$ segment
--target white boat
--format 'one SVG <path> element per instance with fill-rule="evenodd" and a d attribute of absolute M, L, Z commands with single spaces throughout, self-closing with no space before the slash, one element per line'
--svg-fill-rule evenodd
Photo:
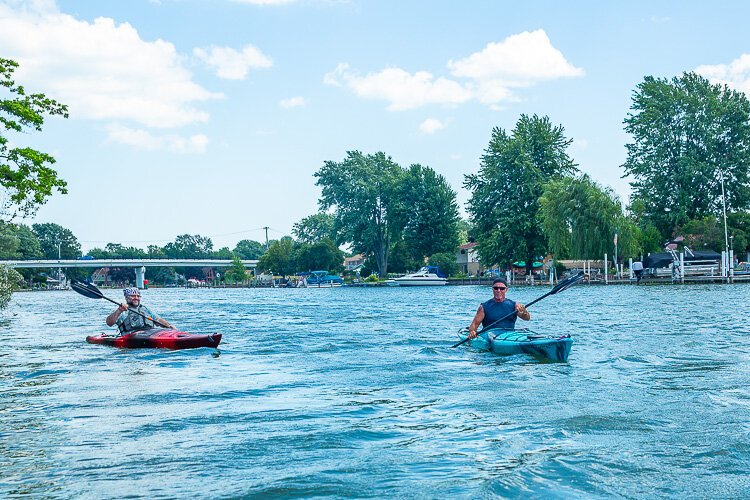
<path fill-rule="evenodd" d="M 386 284 L 393 286 L 441 286 L 447 284 L 447 278 L 441 275 L 439 269 L 435 266 L 424 266 L 417 272 L 387 281 Z"/>

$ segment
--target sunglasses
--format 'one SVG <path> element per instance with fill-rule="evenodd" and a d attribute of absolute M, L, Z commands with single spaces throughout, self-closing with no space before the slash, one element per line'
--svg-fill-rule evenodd
<path fill-rule="evenodd" d="M 497 286 L 492 286 L 493 290 L 507 290 L 507 287 Z"/>

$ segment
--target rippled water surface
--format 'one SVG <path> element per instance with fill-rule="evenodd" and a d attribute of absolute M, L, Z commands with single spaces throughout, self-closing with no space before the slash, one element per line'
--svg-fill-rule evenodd
<path fill-rule="evenodd" d="M 182 351 L 124 350 L 84 343 L 85 336 L 104 331 L 104 318 L 115 306 L 71 292 L 17 293 L 0 326 L 0 495 L 68 498 L 294 496 L 435 497 L 741 497 L 750 492 L 750 370 L 749 285 L 577 287 L 533 305 L 531 326 L 540 333 L 569 333 L 576 339 L 568 364 L 541 363 L 523 355 L 505 358 L 464 347 L 450 350 L 458 329 L 468 324 L 479 302 L 492 297 L 488 286 L 399 289 L 154 289 L 144 292 L 144 303 L 181 328 L 193 332 L 224 332 L 220 352 L 206 348 Z M 513 288 L 508 296 L 527 303 L 546 292 L 547 288 Z"/>

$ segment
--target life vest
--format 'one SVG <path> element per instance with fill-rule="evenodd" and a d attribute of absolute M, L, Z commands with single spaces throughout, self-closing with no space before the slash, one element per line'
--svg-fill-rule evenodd
<path fill-rule="evenodd" d="M 131 307 L 120 316 L 117 321 L 117 325 L 120 332 L 122 334 L 128 333 L 134 331 L 152 328 L 155 326 L 153 322 L 135 313 L 139 313 L 153 318 L 154 314 L 146 307 L 140 304 L 138 307 Z"/>

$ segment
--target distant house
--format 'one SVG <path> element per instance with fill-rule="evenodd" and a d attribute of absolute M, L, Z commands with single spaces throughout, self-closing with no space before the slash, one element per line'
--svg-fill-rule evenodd
<path fill-rule="evenodd" d="M 478 275 L 481 269 L 481 266 L 478 253 L 476 250 L 478 243 L 474 242 L 460 245 L 456 255 L 456 262 L 459 267 L 461 273 L 472 275 Z"/>
<path fill-rule="evenodd" d="M 351 271 L 356 269 L 364 264 L 364 254 L 358 254 L 344 259 L 344 271 Z"/>
<path fill-rule="evenodd" d="M 109 273 L 110 269 L 108 268 L 100 268 L 95 270 L 92 274 L 91 278 L 93 283 L 99 285 L 106 285 L 110 283 Z"/>

